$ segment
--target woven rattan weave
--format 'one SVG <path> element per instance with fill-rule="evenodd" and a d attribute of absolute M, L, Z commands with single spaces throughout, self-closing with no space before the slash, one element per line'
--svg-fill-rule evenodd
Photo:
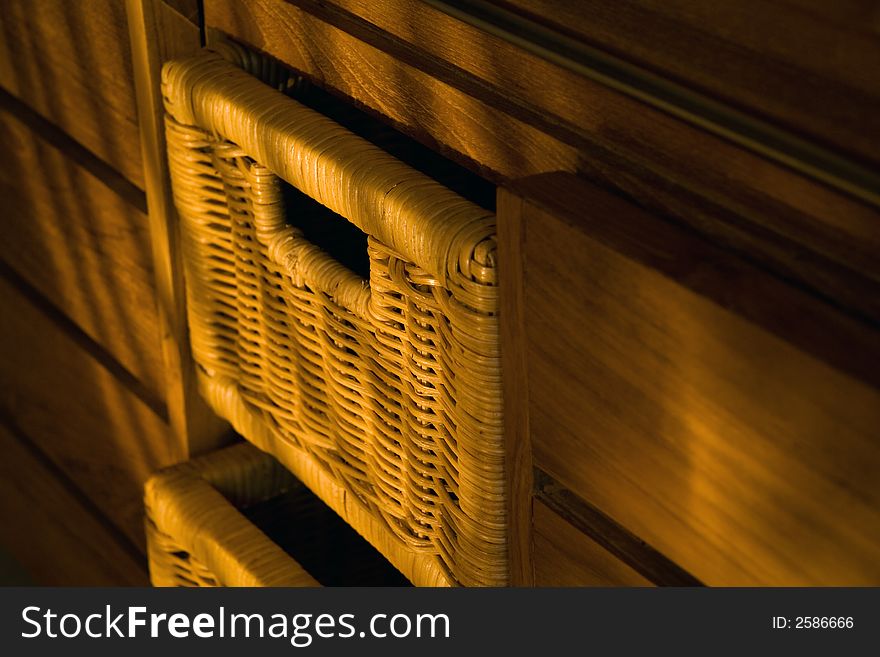
<path fill-rule="evenodd" d="M 504 585 L 507 580 L 494 216 L 251 75 L 221 55 L 207 51 L 195 58 L 166 64 L 163 72 L 168 150 L 175 199 L 181 221 L 191 341 L 203 395 L 245 437 L 280 460 L 361 533 L 417 585 Z M 284 206 L 280 178 L 353 223 L 369 235 L 369 280 L 363 280 L 314 246 L 288 220 L 298 209 Z"/>
<path fill-rule="evenodd" d="M 167 469 L 153 476 L 145 486 L 146 530 L 151 582 L 156 586 L 208 587 L 213 586 L 318 586 L 317 582 L 292 559 L 241 514 L 237 509 L 274 497 L 299 484 L 277 461 L 245 442 Z"/>

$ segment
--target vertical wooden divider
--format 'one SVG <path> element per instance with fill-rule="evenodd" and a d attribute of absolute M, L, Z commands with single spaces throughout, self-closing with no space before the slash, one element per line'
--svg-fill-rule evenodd
<path fill-rule="evenodd" d="M 126 0 L 144 168 L 145 187 L 148 208 L 165 373 L 166 399 L 171 427 L 175 438 L 181 442 L 183 455 L 190 456 L 204 452 L 228 442 L 231 432 L 227 424 L 213 413 L 199 395 L 188 339 L 183 275 L 176 213 L 171 192 L 165 146 L 161 84 L 161 66 L 166 60 L 196 52 L 200 46 L 199 28 L 161 0 Z"/>
<path fill-rule="evenodd" d="M 500 286 L 500 328 L 506 458 L 508 526 L 508 555 L 510 567 L 510 585 L 515 586 L 531 586 L 535 583 L 532 559 L 533 468 L 529 426 L 528 397 L 523 309 L 524 272 L 522 244 L 525 232 L 522 220 L 522 199 L 503 188 L 498 188 L 497 201 L 498 259 Z"/>

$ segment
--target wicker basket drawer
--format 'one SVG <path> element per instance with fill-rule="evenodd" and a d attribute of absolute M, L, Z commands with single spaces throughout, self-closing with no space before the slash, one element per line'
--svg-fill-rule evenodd
<path fill-rule="evenodd" d="M 275 497 L 297 485 L 296 480 L 271 457 L 244 442 L 162 471 L 148 480 L 145 488 L 146 530 L 151 581 L 156 586 L 318 586 L 318 582 L 242 514 L 240 509 Z"/>
<path fill-rule="evenodd" d="M 417 585 L 501 585 L 507 582 L 494 216 L 327 118 L 258 80 L 217 53 L 208 52 L 192 59 L 168 63 L 163 71 L 169 163 L 182 232 L 191 341 L 203 395 L 244 437 L 277 457 Z M 283 191 L 284 182 L 356 226 L 368 236 L 369 275 L 358 275 L 315 246 L 288 218 L 301 210 Z M 254 61 L 229 50 L 240 67 Z M 285 88 L 284 76 L 272 71 L 274 85 Z"/>
<path fill-rule="evenodd" d="M 408 580 L 338 516 L 273 458 L 248 443 L 241 443 L 162 471 L 146 484 L 147 535 L 151 578 L 156 586 L 405 586 Z"/>

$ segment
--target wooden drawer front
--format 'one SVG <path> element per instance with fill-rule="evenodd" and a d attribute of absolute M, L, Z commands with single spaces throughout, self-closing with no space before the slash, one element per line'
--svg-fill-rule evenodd
<path fill-rule="evenodd" d="M 0 424 L 0 449 L 3 455 L 0 465 L 0 542 L 26 570 L 36 585 L 65 586 L 145 586 L 148 582 L 142 558 L 121 546 L 118 534 L 111 529 L 64 484 L 51 464 L 47 464 L 4 426 Z"/>
<path fill-rule="evenodd" d="M 116 168 L 135 184 L 143 187 L 143 177 L 129 43 L 124 3 L 117 0 L 90 0 L 86 2 L 73 2 L 69 0 L 43 0 L 38 3 L 27 0 L 4 0 L 0 6 L 0 84 L 64 130 L 99 157 Z"/>
<path fill-rule="evenodd" d="M 180 459 L 169 439 L 167 424 L 89 352 L 83 349 L 75 328 L 53 322 L 5 280 L 0 278 L 0 345 L 0 411 L 12 420 L 101 509 L 138 545 L 144 546 L 142 488 L 147 477 L 160 467 Z"/>
<path fill-rule="evenodd" d="M 879 372 L 877 335 L 777 280 L 682 231 L 572 177 L 546 177 L 525 185 L 521 194 L 541 201 L 504 196 L 499 209 L 499 221 L 521 221 L 530 426 L 535 465 L 707 584 L 878 584 L 880 573 L 880 394 L 874 386 Z"/>
<path fill-rule="evenodd" d="M 63 152 L 47 142 L 15 116 L 0 107 L 0 140 L 6 147 L 7 162 L 0 170 L 0 192 L 7 207 L 0 227 L 0 259 L 6 262 L 96 341 L 103 345 L 126 369 L 143 382 L 155 399 L 164 403 L 162 362 L 155 302 L 148 221 L 146 216 Z"/>
<path fill-rule="evenodd" d="M 533 507 L 533 550 L 534 582 L 535 586 L 651 586 L 650 582 L 641 575 L 557 514 L 540 501 L 535 499 Z"/>
<path fill-rule="evenodd" d="M 707 3 L 696 0 L 635 0 L 626 3 L 610 0 L 575 2 L 568 0 L 509 0 L 496 3 L 536 15 L 559 30 L 575 33 L 585 41 L 610 52 L 623 53 L 626 58 L 720 98 L 729 99 L 756 114 L 764 115 L 819 139 L 876 161 L 880 148 L 880 67 L 862 65 L 867 61 L 880 61 L 880 34 L 876 27 L 876 6 L 868 2 L 816 2 L 809 0 L 741 0 L 729 3 Z M 651 39 L 644 39 L 645 25 L 651 25 Z"/>

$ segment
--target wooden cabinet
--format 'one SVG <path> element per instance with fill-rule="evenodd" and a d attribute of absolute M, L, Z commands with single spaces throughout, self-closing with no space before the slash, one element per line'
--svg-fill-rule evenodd
<path fill-rule="evenodd" d="M 229 434 L 198 397 L 188 347 L 180 257 L 164 152 L 160 67 L 164 61 L 228 39 L 275 59 L 342 103 L 354 106 L 496 186 L 512 584 L 565 586 L 877 584 L 880 580 L 880 278 L 879 81 L 869 62 L 880 52 L 880 38 L 865 7 L 785 0 L 712 7 L 691 0 L 569 3 L 553 0 L 449 3 L 417 0 L 148 0 L 31 3 L 0 0 L 0 137 L 8 155 L 0 177 L 8 212 L 0 227 L 3 363 L 0 394 L 5 453 L 46 480 L 31 521 L 1 535 L 7 549 L 28 566 L 72 540 L 85 560 L 103 552 L 116 563 L 138 563 L 143 550 L 138 506 L 143 478 L 153 470 L 225 443 Z M 73 582 L 71 559 L 57 559 L 57 568 L 36 569 L 42 582 Z M 94 565 L 93 581 L 127 583 L 141 578 Z M 60 519 L 83 518 L 81 532 Z"/>

